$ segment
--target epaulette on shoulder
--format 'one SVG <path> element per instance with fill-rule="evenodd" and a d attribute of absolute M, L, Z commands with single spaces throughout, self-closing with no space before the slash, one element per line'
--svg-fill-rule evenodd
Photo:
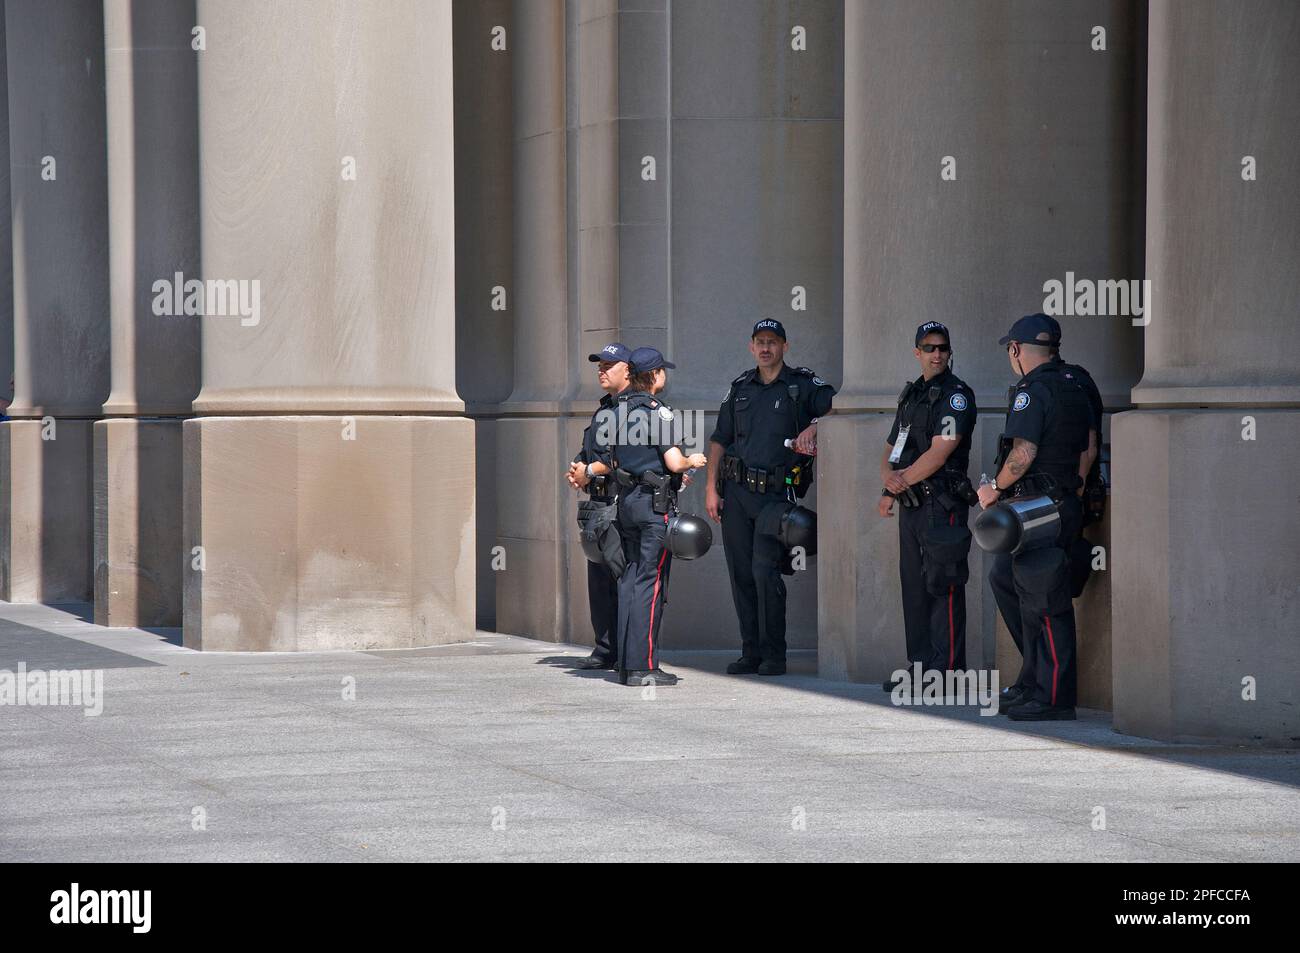
<path fill-rule="evenodd" d="M 735 378 L 731 384 L 736 385 L 743 383 L 753 375 L 754 371 L 752 369 L 744 372 Z"/>

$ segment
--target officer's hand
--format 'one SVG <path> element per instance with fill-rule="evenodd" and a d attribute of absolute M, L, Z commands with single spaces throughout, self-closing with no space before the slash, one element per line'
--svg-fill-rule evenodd
<path fill-rule="evenodd" d="M 903 492 L 908 489 L 909 484 L 901 477 L 901 471 L 891 471 L 885 482 L 885 489 L 895 494 Z"/>
<path fill-rule="evenodd" d="M 571 486 L 578 488 L 583 488 L 590 482 L 586 474 L 586 469 L 584 464 L 577 462 L 573 462 L 570 466 L 567 476 L 567 479 Z"/>
<path fill-rule="evenodd" d="M 720 521 L 723 502 L 714 485 L 710 483 L 706 491 L 706 511 L 711 519 L 716 523 Z"/>
<path fill-rule="evenodd" d="M 793 448 L 797 453 L 809 456 L 815 456 L 817 452 L 817 445 L 816 440 L 817 428 L 817 424 L 812 424 L 803 431 L 795 438 Z"/>
<path fill-rule="evenodd" d="M 893 511 L 894 497 L 881 495 L 877 508 L 880 516 L 888 518 L 893 516 Z"/>
<path fill-rule="evenodd" d="M 706 455 L 702 453 L 692 453 L 686 459 L 693 468 L 707 467 L 708 459 Z"/>
<path fill-rule="evenodd" d="M 986 484 L 979 487 L 978 492 L 979 501 L 982 508 L 986 509 L 998 502 L 1001 493 L 993 488 L 991 484 Z"/>

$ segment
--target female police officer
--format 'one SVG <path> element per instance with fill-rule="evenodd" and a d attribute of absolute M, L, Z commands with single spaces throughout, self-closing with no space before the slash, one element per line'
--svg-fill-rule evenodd
<path fill-rule="evenodd" d="M 708 464 L 704 453 L 685 454 L 672 442 L 673 411 L 654 396 L 665 387 L 668 369 L 673 367 L 656 348 L 643 347 L 632 351 L 630 363 L 631 379 L 628 387 L 619 397 L 616 425 L 608 435 L 618 489 L 618 522 L 627 563 L 618 587 L 619 681 L 624 684 L 675 685 L 677 677 L 658 668 L 658 640 L 671 558 L 666 546 L 666 527 L 680 478 L 675 475 Z"/>

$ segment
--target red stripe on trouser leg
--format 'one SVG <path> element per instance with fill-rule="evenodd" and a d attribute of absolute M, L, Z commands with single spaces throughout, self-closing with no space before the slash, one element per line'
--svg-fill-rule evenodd
<path fill-rule="evenodd" d="M 950 585 L 948 601 L 949 641 L 949 659 L 948 668 L 952 670 L 955 660 L 955 629 L 953 617 L 953 602 L 955 585 Z M 955 525 L 955 512 L 950 514 L 949 522 L 950 526 Z"/>
<path fill-rule="evenodd" d="M 660 586 L 662 568 L 668 551 L 665 540 L 665 547 L 662 552 L 657 567 L 655 584 L 653 589 L 649 620 L 648 641 L 649 645 L 648 658 L 648 666 L 650 670 L 655 670 L 653 633 L 656 604 Z M 665 525 L 669 521 L 666 513 L 664 517 Z"/>
<path fill-rule="evenodd" d="M 950 634 L 949 641 L 949 659 L 948 668 L 952 670 L 955 659 L 955 630 L 953 616 L 953 602 L 955 586 L 950 584 L 948 600 L 948 617 Z"/>
<path fill-rule="evenodd" d="M 1054 640 L 1050 624 L 1050 620 L 1046 614 L 1043 618 L 1047 632 L 1052 655 L 1053 665 L 1053 670 L 1051 700 L 1051 705 L 1056 706 L 1058 676 L 1059 672 L 1059 665 L 1054 644 Z"/>

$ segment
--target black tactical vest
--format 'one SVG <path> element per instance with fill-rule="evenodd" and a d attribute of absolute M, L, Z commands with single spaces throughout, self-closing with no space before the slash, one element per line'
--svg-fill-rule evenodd
<path fill-rule="evenodd" d="M 1065 489 L 1074 490 L 1080 485 L 1078 470 L 1080 456 L 1087 448 L 1092 412 L 1087 396 L 1079 384 L 1064 377 L 1058 364 L 1041 364 L 1037 380 L 1047 388 L 1051 396 L 1044 429 L 1035 458 L 1025 476 L 1046 473 Z M 1013 387 L 1009 396 L 1008 414 L 1012 412 L 1011 407 L 1018 387 Z"/>

